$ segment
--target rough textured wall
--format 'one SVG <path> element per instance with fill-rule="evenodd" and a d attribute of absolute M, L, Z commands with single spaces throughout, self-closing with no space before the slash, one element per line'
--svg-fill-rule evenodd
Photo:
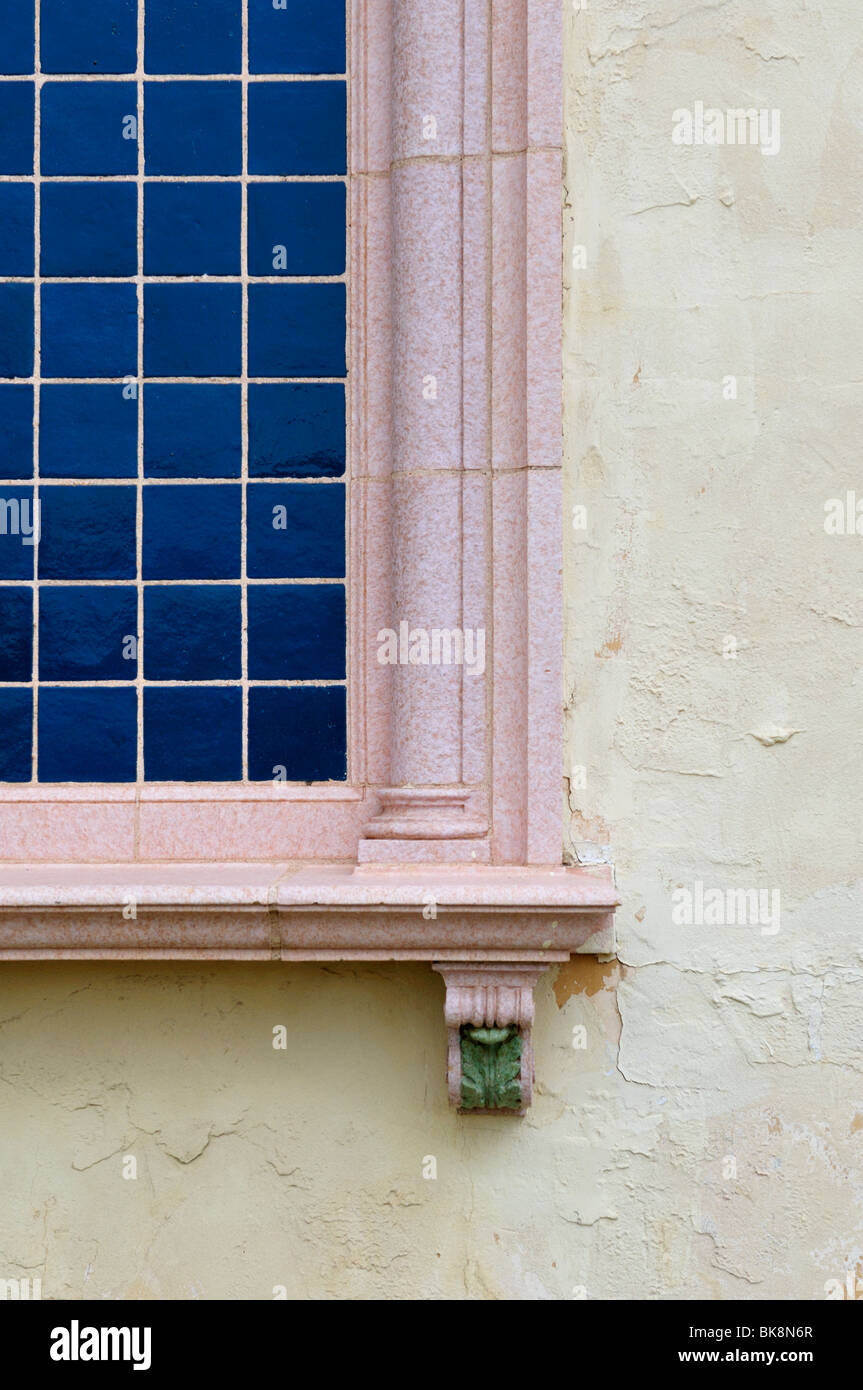
<path fill-rule="evenodd" d="M 824 1297 L 824 1283 L 860 1266 L 863 1133 L 860 842 L 861 537 L 826 534 L 824 503 L 861 486 L 859 285 L 863 14 L 855 0 L 589 2 L 586 12 L 568 11 L 567 351 L 569 740 L 569 853 L 604 845 L 619 867 L 621 964 L 579 960 L 540 987 L 536 1037 L 539 1096 L 525 1121 L 459 1119 L 446 1110 L 441 980 L 424 967 L 5 966 L 0 977 L 0 1277 L 42 1277 L 44 1297 L 271 1298 L 276 1285 L 293 1298 Z M 695 105 L 781 110 L 781 149 L 672 145 L 672 113 Z M 703 924 L 674 923 L 690 905 Z M 285 1025 L 285 1050 L 271 1047 L 276 1026 Z M 728 888 L 769 895 L 728 900 Z"/>

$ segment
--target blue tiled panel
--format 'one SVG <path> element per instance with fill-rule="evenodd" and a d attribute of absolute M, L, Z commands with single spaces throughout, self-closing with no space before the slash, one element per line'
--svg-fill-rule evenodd
<path fill-rule="evenodd" d="M 51 485 L 40 488 L 40 509 L 39 574 L 41 579 L 134 579 L 136 575 L 136 489 L 132 486 L 95 484 L 86 486 Z"/>
<path fill-rule="evenodd" d="M 238 585 L 148 585 L 145 590 L 144 625 L 144 673 L 147 680 L 162 681 L 221 680 L 238 679 L 242 674 L 241 651 L 241 591 Z"/>
<path fill-rule="evenodd" d="M 241 488 L 234 484 L 207 485 L 203 484 L 148 484 L 143 490 L 143 579 L 205 580 L 212 579 L 239 579 L 241 575 Z"/>
<path fill-rule="evenodd" d="M 0 276 L 32 276 L 34 272 L 34 189 L 32 183 L 1 183 L 0 188 Z"/>
<path fill-rule="evenodd" d="M 238 82 L 177 82 L 145 82 L 145 169 L 149 175 L 239 175 L 242 168 L 242 91 Z"/>
<path fill-rule="evenodd" d="M 33 389 L 30 385 L 2 384 L 0 388 L 0 463 L 0 479 L 25 478 L 32 476 L 33 470 Z"/>
<path fill-rule="evenodd" d="M 65 681 L 134 680 L 137 674 L 137 661 L 134 643 L 137 633 L 137 590 L 129 586 L 100 585 L 67 587 L 49 586 L 41 588 L 39 610 L 39 676 L 42 681 Z"/>
<path fill-rule="evenodd" d="M 33 697 L 31 689 L 0 687 L 0 725 L 4 733 L 0 741 L 0 782 L 27 782 L 31 781 L 33 724 Z"/>
<path fill-rule="evenodd" d="M 0 782 L 61 782 L 323 780 L 346 778 L 345 393 L 346 146 L 345 0 L 148 0 L 140 33 L 138 0 L 40 0 L 38 37 L 42 80 L 36 96 L 33 4 L 0 0 Z M 243 20 L 247 10 L 249 74 L 244 129 Z"/>
<path fill-rule="evenodd" d="M 342 780 L 346 777 L 346 703 L 344 687 L 278 687 L 256 686 L 249 690 L 249 776 L 251 780 L 270 780 L 284 769 L 289 779 L 299 781 Z"/>
<path fill-rule="evenodd" d="M 242 463 L 242 432 L 241 391 L 239 385 L 148 383 L 144 390 L 144 473 L 151 478 L 224 478 L 239 477 Z"/>
<path fill-rule="evenodd" d="M 35 134 L 34 118 L 35 108 L 35 83 L 25 82 L 0 83 L 0 174 L 17 175 L 32 175 L 34 171 L 34 152 Z"/>
<path fill-rule="evenodd" d="M 137 24 L 137 0 L 40 0 L 40 55 L 42 72 L 78 74 L 91 72 L 114 73 L 133 73 L 136 68 Z"/>
<path fill-rule="evenodd" d="M 32 677 L 33 636 L 33 587 L 1 586 L 0 591 L 0 682 L 28 682 Z"/>
<path fill-rule="evenodd" d="M 82 781 L 105 782 L 127 782 L 135 780 L 137 743 L 137 702 L 135 689 L 130 687 L 85 688 L 45 686 L 40 690 L 38 732 L 38 775 L 41 782 L 56 783 Z"/>
<path fill-rule="evenodd" d="M 345 391 L 341 383 L 293 383 L 289 384 L 253 383 L 249 388 L 248 408 L 249 428 L 249 476 L 297 477 L 316 476 L 340 476 L 345 471 Z"/>
<path fill-rule="evenodd" d="M 241 190 L 238 183 L 149 183 L 145 190 L 144 241 L 144 274 L 149 275 L 173 276 L 206 275 L 239 275 L 241 270 Z"/>
<path fill-rule="evenodd" d="M 138 416 L 137 403 L 120 384 L 51 384 L 40 387 L 39 467 L 42 478 L 133 478 L 137 476 L 137 446 Z"/>
<path fill-rule="evenodd" d="M 242 69 L 242 6 L 239 0 L 146 0 L 145 71 L 155 74 L 198 74 L 239 73 Z"/>
<path fill-rule="evenodd" d="M 290 585 L 252 585 L 248 592 L 248 641 L 249 678 L 256 680 L 290 679 L 295 680 L 342 680 L 345 676 L 345 593 L 343 585 L 294 584 Z"/>
<path fill-rule="evenodd" d="M 43 183 L 41 187 L 41 222 L 40 273 L 46 277 L 130 277 L 137 273 L 137 189 L 130 183 L 77 182 L 73 183 Z"/>
<path fill-rule="evenodd" d="M 272 0 L 249 0 L 249 65 L 251 73 L 273 74 L 278 73 L 317 74 L 339 73 L 344 71 L 346 39 L 345 0 L 317 0 L 311 7 L 307 0 L 279 0 L 278 9 Z"/>
<path fill-rule="evenodd" d="M 337 175 L 346 173 L 346 90 L 344 82 L 317 81 L 284 83 L 275 82 L 249 84 L 249 173 L 259 175 Z"/>
<path fill-rule="evenodd" d="M 138 157 L 136 129 L 131 123 L 137 118 L 137 87 L 131 82 L 49 82 L 43 85 L 41 96 L 41 171 L 43 175 L 109 175 L 137 173 Z"/>
<path fill-rule="evenodd" d="M 247 504 L 247 564 L 249 577 L 258 578 L 341 578 L 345 571 L 345 502 L 343 485 L 291 483 L 277 484 L 249 483 Z"/>
<path fill-rule="evenodd" d="M 228 781 L 242 777 L 242 691 L 236 687 L 175 686 L 166 688 L 148 687 L 144 693 L 144 754 L 146 779 L 156 781 Z"/>
<path fill-rule="evenodd" d="M 0 75 L 33 73 L 35 57 L 34 24 L 34 5 L 16 0 L 0 0 L 0 29 L 3 39 L 0 49 Z"/>

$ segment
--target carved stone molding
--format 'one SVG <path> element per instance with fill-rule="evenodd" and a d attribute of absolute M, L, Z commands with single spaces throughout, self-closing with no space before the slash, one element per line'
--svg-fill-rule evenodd
<path fill-rule="evenodd" d="M 531 1035 L 534 1016 L 534 987 L 549 964 L 544 961 L 536 963 L 435 962 L 434 969 L 443 975 L 446 986 L 445 1018 L 448 1030 L 448 1091 L 451 1103 L 465 1113 L 522 1115 L 531 1103 L 534 1074 L 534 1061 Z"/>

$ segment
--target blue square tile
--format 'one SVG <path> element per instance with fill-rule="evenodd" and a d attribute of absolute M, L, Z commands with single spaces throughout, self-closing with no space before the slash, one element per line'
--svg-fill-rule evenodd
<path fill-rule="evenodd" d="M 0 682 L 26 682 L 32 679 L 33 631 L 33 588 L 0 586 Z M 0 741 L 6 736 L 4 728 Z"/>
<path fill-rule="evenodd" d="M 43 176 L 66 175 L 136 174 L 138 159 L 137 132 L 137 88 L 132 82 L 45 82 L 41 96 L 41 172 Z"/>
<path fill-rule="evenodd" d="M 346 191 L 343 183 L 279 183 L 275 184 L 250 184 L 248 191 L 248 253 L 249 273 L 254 276 L 272 276 L 277 273 L 292 276 L 331 276 L 344 274 L 346 254 Z"/>
<path fill-rule="evenodd" d="M 317 81 L 282 82 L 251 83 L 249 87 L 249 173 L 261 175 L 337 175 L 346 173 L 346 94 L 344 82 Z"/>
<path fill-rule="evenodd" d="M 115 277 L 134 276 L 137 272 L 137 187 L 130 183 L 45 183 L 41 184 L 40 269 L 42 276 L 59 277 Z"/>
<path fill-rule="evenodd" d="M 241 270 L 241 190 L 238 183 L 148 183 L 145 188 L 144 249 L 144 274 L 149 275 L 239 275 Z"/>
<path fill-rule="evenodd" d="M 146 173 L 154 175 L 238 175 L 242 169 L 242 95 L 240 82 L 177 82 L 145 83 L 145 149 Z"/>
<path fill-rule="evenodd" d="M 33 468 L 33 388 L 28 385 L 17 385 L 5 384 L 0 387 L 0 478 L 27 478 L 32 476 Z"/>
<path fill-rule="evenodd" d="M 40 0 L 40 59 L 42 71 L 46 73 L 83 74 L 98 72 L 114 74 L 134 72 L 136 68 L 137 24 L 137 0 Z"/>
<path fill-rule="evenodd" d="M 122 377 L 135 374 L 137 365 L 137 292 L 134 284 L 54 284 L 41 286 L 41 364 L 43 377 Z"/>
<path fill-rule="evenodd" d="M 144 389 L 144 472 L 149 477 L 218 478 L 240 477 L 242 457 L 241 396 L 240 386 L 207 384 L 193 385 L 148 383 Z"/>
<path fill-rule="evenodd" d="M 223 484 L 150 484 L 143 488 L 143 575 L 145 579 L 235 579 L 240 577 L 241 561 L 241 490 L 239 485 Z"/>
<path fill-rule="evenodd" d="M 293 284 L 277 285 L 254 283 L 249 286 L 249 374 L 260 377 L 339 377 L 345 374 L 346 301 L 344 284 Z"/>
<path fill-rule="evenodd" d="M 34 186 L 30 183 L 1 183 L 0 188 L 0 276 L 34 276 Z"/>
<path fill-rule="evenodd" d="M 238 687 L 184 687 L 146 688 L 144 692 L 144 774 L 147 781 L 233 781 L 242 778 L 242 692 Z"/>
<path fill-rule="evenodd" d="M 34 72 L 35 56 L 34 34 L 35 30 L 34 15 L 35 7 L 32 1 L 25 3 L 20 0 L 0 0 L 0 31 L 4 37 L 0 50 L 0 74 L 28 74 Z"/>
<path fill-rule="evenodd" d="M 137 592 L 133 586 L 70 587 L 42 586 L 40 590 L 39 613 L 39 677 L 41 681 L 64 681 L 135 680 L 137 673 Z"/>
<path fill-rule="evenodd" d="M 336 780 L 343 781 L 346 777 L 346 697 L 344 687 L 276 687 L 256 686 L 249 689 L 248 738 L 248 767 L 250 780 L 262 781 L 280 777 L 284 780 L 302 782 Z"/>
<path fill-rule="evenodd" d="M 144 376 L 239 376 L 242 369 L 242 287 L 238 284 L 209 285 L 195 284 L 149 284 L 145 286 L 144 333 Z"/>
<path fill-rule="evenodd" d="M 242 28 L 240 0 L 147 0 L 145 26 L 145 71 L 156 74 L 207 74 L 238 73 L 242 72 Z"/>
<path fill-rule="evenodd" d="M 29 377 L 33 370 L 34 338 L 34 298 L 32 285 L 19 283 L 0 284 L 0 378 Z"/>
<path fill-rule="evenodd" d="M 0 689 L 0 725 L 4 733 L 0 741 L 0 782 L 30 782 L 32 778 L 32 736 L 33 700 L 32 691 L 28 689 L 7 689 Z"/>
<path fill-rule="evenodd" d="M 328 383 L 251 384 L 248 389 L 249 443 L 249 476 L 297 477 L 314 476 L 341 476 L 345 470 L 345 388 L 340 384 Z"/>
<path fill-rule="evenodd" d="M 345 492 L 343 484 L 287 483 L 280 484 L 250 483 L 247 490 L 247 574 L 254 578 L 339 578 L 345 575 Z"/>
<path fill-rule="evenodd" d="M 248 675 L 252 680 L 341 680 L 345 678 L 346 650 L 345 590 L 342 585 L 285 584 L 281 585 L 249 585 L 248 590 Z"/>
<path fill-rule="evenodd" d="M 129 687 L 86 689 L 42 687 L 39 693 L 38 724 L 38 773 L 40 782 L 134 782 L 136 778 L 137 750 L 137 691 Z"/>
<path fill-rule="evenodd" d="M 35 107 L 34 84 L 30 82 L 0 82 L 0 174 L 33 175 L 34 169 Z"/>
<path fill-rule="evenodd" d="M 0 579 L 32 579 L 34 571 L 34 551 L 40 537 L 40 509 L 38 505 L 34 507 L 33 488 L 0 484 Z"/>
<path fill-rule="evenodd" d="M 345 68 L 346 34 L 345 0 L 317 0 L 312 8 L 306 0 L 281 0 L 277 9 L 272 0 L 249 0 L 249 66 L 252 73 L 326 74 L 343 72 Z"/>
<path fill-rule="evenodd" d="M 242 675 L 241 654 L 241 591 L 238 585 L 146 586 L 144 610 L 144 675 L 147 680 L 225 680 L 238 678 Z"/>
<path fill-rule="evenodd" d="M 130 486 L 97 485 L 48 485 L 40 490 L 41 537 L 39 547 L 39 578 L 85 580 L 134 578 L 136 574 L 136 487 Z"/>
<path fill-rule="evenodd" d="M 137 400 L 126 397 L 127 388 L 119 384 L 93 385 L 50 384 L 41 386 L 39 446 L 40 473 L 43 478 L 133 478 L 137 476 Z"/>

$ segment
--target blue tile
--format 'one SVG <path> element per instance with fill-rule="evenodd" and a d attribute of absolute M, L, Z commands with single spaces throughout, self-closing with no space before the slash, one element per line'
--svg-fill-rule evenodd
<path fill-rule="evenodd" d="M 34 509 L 33 488 L 0 484 L 0 579 L 32 579 L 34 570 L 34 548 L 39 539 L 39 508 Z"/>
<path fill-rule="evenodd" d="M 258 687 L 249 689 L 248 739 L 248 765 L 250 781 L 271 780 L 281 774 L 283 780 L 304 782 L 309 781 L 346 780 L 346 700 L 344 687 Z"/>
<path fill-rule="evenodd" d="M 0 74 L 28 74 L 34 71 L 35 55 L 34 30 L 34 3 L 24 3 L 20 0 L 0 0 L 0 31 L 4 37 L 0 50 Z"/>
<path fill-rule="evenodd" d="M 45 82 L 41 96 L 41 172 L 43 176 L 64 175 L 132 174 L 137 173 L 137 88 L 132 82 Z"/>
<path fill-rule="evenodd" d="M 344 284 L 294 284 L 274 285 L 255 283 L 249 286 L 249 374 L 262 377 L 339 377 L 345 374 L 346 301 Z"/>
<path fill-rule="evenodd" d="M 323 383 L 260 384 L 251 383 L 248 396 L 249 430 L 249 475 L 254 476 L 341 476 L 345 470 L 345 390 L 341 384 Z"/>
<path fill-rule="evenodd" d="M 41 476 L 45 478 L 133 478 L 137 476 L 137 401 L 123 395 L 127 389 L 119 384 L 93 385 L 50 384 L 41 386 L 39 446 Z"/>
<path fill-rule="evenodd" d="M 32 679 L 33 631 L 33 591 L 31 587 L 16 587 L 0 586 L 0 682 L 26 682 Z M 0 741 L 6 736 L 4 728 Z"/>
<path fill-rule="evenodd" d="M 41 364 L 43 377 L 122 377 L 135 374 L 137 366 L 137 292 L 134 284 L 80 284 L 43 284 L 41 292 Z"/>
<path fill-rule="evenodd" d="M 137 20 L 137 0 L 40 0 L 40 58 L 42 71 L 48 73 L 128 73 L 136 70 Z"/>
<path fill-rule="evenodd" d="M 207 585 L 181 586 L 146 586 L 144 612 L 144 675 L 147 680 L 226 680 L 241 677 L 241 591 L 239 586 Z"/>
<path fill-rule="evenodd" d="M 32 476 L 33 468 L 33 390 L 32 386 L 4 384 L 0 386 L 0 461 L 0 478 L 27 478 Z"/>
<path fill-rule="evenodd" d="M 33 370 L 34 338 L 34 298 L 32 285 L 16 283 L 0 284 L 0 377 L 29 377 Z"/>
<path fill-rule="evenodd" d="M 242 369 L 242 287 L 238 284 L 209 285 L 195 284 L 149 284 L 145 286 L 144 331 L 144 376 L 239 376 Z"/>
<path fill-rule="evenodd" d="M 254 578 L 339 578 L 345 575 L 345 490 L 342 484 L 287 483 L 281 484 L 251 483 L 247 489 L 247 574 Z"/>
<path fill-rule="evenodd" d="M 343 585 L 293 585 L 250 585 L 248 589 L 248 672 L 250 679 L 340 680 L 345 678 L 346 648 L 345 591 Z"/>
<path fill-rule="evenodd" d="M 0 187 L 0 276 L 34 276 L 34 199 L 33 184 L 3 183 Z"/>
<path fill-rule="evenodd" d="M 344 72 L 346 41 L 345 0 L 317 0 L 313 8 L 304 0 L 282 0 L 278 9 L 271 0 L 249 0 L 249 66 L 252 73 L 326 74 Z"/>
<path fill-rule="evenodd" d="M 0 82 L 0 174 L 32 175 L 34 170 L 34 84 L 30 82 Z"/>
<path fill-rule="evenodd" d="M 85 580 L 134 578 L 136 574 L 136 487 L 97 484 L 73 486 L 51 485 L 40 489 L 41 538 L 39 548 L 39 578 Z"/>
<path fill-rule="evenodd" d="M 8 689 L 0 689 L 0 725 L 4 733 L 0 741 L 0 782 L 30 782 L 32 775 L 32 691 L 28 689 Z"/>
<path fill-rule="evenodd" d="M 240 73 L 242 69 L 242 29 L 240 0 L 146 0 L 145 71 L 156 74 L 201 74 Z"/>
<path fill-rule="evenodd" d="M 241 190 L 238 183 L 148 183 L 145 188 L 144 247 L 144 274 L 149 275 L 239 275 L 241 270 Z"/>
<path fill-rule="evenodd" d="M 240 82 L 177 82 L 145 83 L 145 156 L 147 173 L 157 175 L 238 175 L 242 168 L 242 95 Z"/>
<path fill-rule="evenodd" d="M 38 726 L 38 775 L 41 782 L 134 782 L 136 778 L 137 746 L 137 691 L 133 688 L 79 689 L 44 687 L 39 692 Z"/>
<path fill-rule="evenodd" d="M 39 615 L 39 678 L 43 681 L 65 681 L 134 680 L 137 675 L 137 592 L 134 587 L 124 586 L 69 587 L 42 586 L 40 590 Z"/>
<path fill-rule="evenodd" d="M 275 184 L 250 184 L 248 191 L 248 251 L 249 273 L 254 276 L 292 275 L 327 276 L 344 274 L 346 254 L 346 191 L 343 183 L 279 183 Z"/>
<path fill-rule="evenodd" d="M 91 183 L 45 183 L 41 184 L 40 269 L 42 276 L 124 277 L 137 274 L 137 188 L 131 183 Z"/>
<path fill-rule="evenodd" d="M 235 579 L 240 577 L 241 558 L 241 490 L 238 484 L 190 484 L 186 485 L 152 484 L 143 488 L 143 576 L 147 579 Z"/>
<path fill-rule="evenodd" d="M 144 389 L 144 472 L 149 477 L 220 478 L 240 477 L 242 456 L 241 417 L 241 392 L 239 386 L 206 384 L 196 385 L 148 383 Z"/>
<path fill-rule="evenodd" d="M 249 173 L 262 175 L 337 175 L 346 173 L 346 95 L 344 82 L 285 82 L 250 83 L 249 90 Z"/>
<path fill-rule="evenodd" d="M 242 691 L 237 687 L 186 687 L 146 688 L 144 694 L 144 774 L 147 781 L 233 781 L 242 778 Z"/>

